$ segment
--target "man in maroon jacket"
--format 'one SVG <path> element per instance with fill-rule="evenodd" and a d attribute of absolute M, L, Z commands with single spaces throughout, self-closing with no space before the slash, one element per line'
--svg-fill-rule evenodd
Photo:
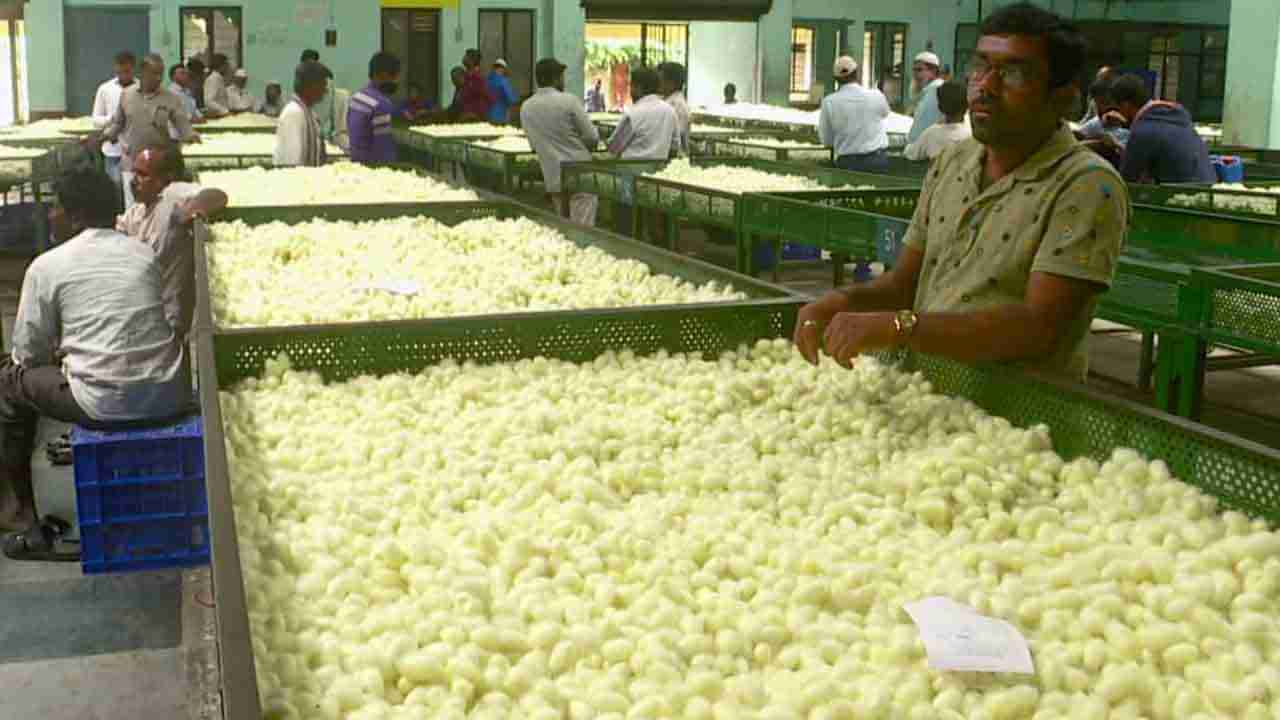
<path fill-rule="evenodd" d="M 461 92 L 461 109 L 463 114 L 476 116 L 482 120 L 488 116 L 489 110 L 495 99 L 490 90 L 486 79 L 481 68 L 482 56 L 480 50 L 472 48 L 466 51 L 463 62 L 466 72 L 463 86 Z"/>

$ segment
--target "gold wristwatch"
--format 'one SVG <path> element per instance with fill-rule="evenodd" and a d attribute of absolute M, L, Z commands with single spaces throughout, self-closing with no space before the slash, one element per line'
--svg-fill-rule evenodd
<path fill-rule="evenodd" d="M 895 316 L 894 323 L 898 340 L 903 342 L 914 334 L 919 321 L 919 317 L 917 313 L 911 310 L 899 310 Z"/>

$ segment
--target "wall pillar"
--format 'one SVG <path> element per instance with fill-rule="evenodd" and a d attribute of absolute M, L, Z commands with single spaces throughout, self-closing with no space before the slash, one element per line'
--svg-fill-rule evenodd
<path fill-rule="evenodd" d="M 1224 143 L 1259 147 L 1280 148 L 1280 4 L 1273 0 L 1234 0 L 1231 4 L 1224 116 Z"/>
<path fill-rule="evenodd" d="M 553 39 L 549 54 L 567 66 L 565 77 L 565 92 L 580 98 L 585 96 L 584 68 L 585 64 L 585 36 L 586 14 L 579 2 L 566 2 L 562 0 L 553 0 L 554 14 L 551 20 Z"/>
<path fill-rule="evenodd" d="M 794 0 L 773 0 L 771 11 L 758 20 L 759 44 L 759 71 L 763 102 L 786 107 L 789 103 L 791 64 L 791 35 L 794 12 Z"/>
<path fill-rule="evenodd" d="M 30 114 L 32 120 L 66 113 L 66 80 L 63 0 L 31 0 L 24 8 L 26 44 L 26 64 Z"/>

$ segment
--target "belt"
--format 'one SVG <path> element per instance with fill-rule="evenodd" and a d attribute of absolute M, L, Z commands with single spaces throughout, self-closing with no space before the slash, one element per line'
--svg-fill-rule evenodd
<path fill-rule="evenodd" d="M 840 155 L 839 158 L 859 158 L 872 157 L 887 154 L 887 148 L 883 148 L 866 153 Z"/>

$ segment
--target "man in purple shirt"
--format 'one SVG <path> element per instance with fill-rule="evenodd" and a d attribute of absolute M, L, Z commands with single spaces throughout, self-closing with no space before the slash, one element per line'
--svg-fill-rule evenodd
<path fill-rule="evenodd" d="M 397 161 L 398 154 L 392 135 L 392 119 L 396 112 L 396 105 L 390 98 L 396 93 L 401 69 L 401 61 L 390 53 L 379 52 L 372 56 L 369 65 L 370 84 L 351 96 L 347 119 L 350 142 L 350 156 L 353 161 L 366 164 L 389 164 Z"/>

